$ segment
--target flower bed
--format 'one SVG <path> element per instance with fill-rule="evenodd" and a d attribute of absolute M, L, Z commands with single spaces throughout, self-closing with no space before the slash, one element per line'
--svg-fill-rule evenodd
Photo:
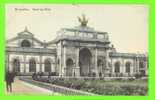
<path fill-rule="evenodd" d="M 82 78 L 39 78 L 35 80 L 39 81 L 49 83 L 61 86 L 78 90 L 80 90 L 96 94 L 101 95 L 147 95 L 148 88 L 147 87 L 147 80 L 137 80 L 132 79 L 126 80 L 119 79 L 107 81 L 103 79 L 99 79 L 91 78 L 93 79 L 86 78 L 80 79 Z"/>
<path fill-rule="evenodd" d="M 119 80 L 107 81 L 96 79 L 76 79 L 72 78 L 72 79 L 54 78 L 56 79 L 49 79 L 51 80 L 45 79 L 39 79 L 39 81 L 42 81 L 50 83 L 57 85 L 66 87 L 75 89 L 89 92 L 101 95 L 147 95 L 147 90 L 148 92 L 146 81 L 133 80 L 135 81 L 128 80 L 118 81 Z"/>

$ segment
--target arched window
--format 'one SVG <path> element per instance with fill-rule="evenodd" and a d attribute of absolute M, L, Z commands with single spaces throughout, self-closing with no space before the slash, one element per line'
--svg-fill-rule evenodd
<path fill-rule="evenodd" d="M 35 59 L 30 59 L 29 64 L 29 72 L 36 72 L 36 63 Z"/>
<path fill-rule="evenodd" d="M 142 68 L 144 68 L 144 64 L 143 61 L 140 61 L 139 63 L 139 67 Z"/>
<path fill-rule="evenodd" d="M 131 62 L 130 64 L 130 62 L 126 62 L 125 66 L 126 70 L 126 73 L 130 73 Z"/>
<path fill-rule="evenodd" d="M 16 72 L 20 72 L 20 63 L 19 59 L 14 59 L 13 62 L 13 71 Z"/>
<path fill-rule="evenodd" d="M 23 40 L 21 43 L 21 47 L 31 47 L 31 43 L 27 40 Z"/>
<path fill-rule="evenodd" d="M 45 72 L 51 72 L 51 63 L 49 59 L 46 59 L 44 62 L 45 68 Z"/>
<path fill-rule="evenodd" d="M 115 65 L 115 71 L 114 69 L 115 73 L 119 73 L 120 71 L 120 62 L 116 62 Z"/>

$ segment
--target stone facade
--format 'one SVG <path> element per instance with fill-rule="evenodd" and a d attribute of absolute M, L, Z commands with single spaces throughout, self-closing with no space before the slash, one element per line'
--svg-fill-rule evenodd
<path fill-rule="evenodd" d="M 59 30 L 55 39 L 49 42 L 43 42 L 34 37 L 34 36 L 27 28 L 21 32 L 15 37 L 11 39 L 7 40 L 6 51 L 6 70 L 14 71 L 22 75 L 27 74 L 25 75 L 30 75 L 35 72 L 45 72 L 43 73 L 53 72 L 57 73 L 56 75 L 63 77 L 126 77 L 133 76 L 139 73 L 145 76 L 148 75 L 148 71 L 147 62 L 148 59 L 146 54 L 141 54 L 121 53 L 117 52 L 113 45 L 112 46 L 107 32 L 103 32 L 97 31 L 93 28 L 89 27 L 85 24 L 72 28 L 63 28 Z"/>

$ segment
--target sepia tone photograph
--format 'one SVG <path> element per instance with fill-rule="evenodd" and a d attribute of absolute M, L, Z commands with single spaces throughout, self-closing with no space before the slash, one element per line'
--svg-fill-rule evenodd
<path fill-rule="evenodd" d="M 133 5 L 117 4 L 7 4 L 5 7 L 5 46 L 5 82 L 6 86 L 4 91 L 8 95 L 36 95 L 65 96 L 63 95 L 72 96 L 125 96 L 123 95 L 132 96 L 148 96 L 148 80 L 149 74 L 148 67 L 148 16 L 149 10 L 147 5 L 138 4 Z"/>

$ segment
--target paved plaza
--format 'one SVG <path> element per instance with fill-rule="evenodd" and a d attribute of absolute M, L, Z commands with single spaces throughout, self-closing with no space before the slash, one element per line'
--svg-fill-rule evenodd
<path fill-rule="evenodd" d="M 16 78 L 12 86 L 13 86 L 13 92 L 12 93 L 8 93 L 5 89 L 5 93 L 8 95 L 15 95 L 13 94 L 18 95 L 61 95 L 58 93 L 56 93 L 52 91 L 42 88 L 39 87 L 28 83 L 26 83 Z"/>

